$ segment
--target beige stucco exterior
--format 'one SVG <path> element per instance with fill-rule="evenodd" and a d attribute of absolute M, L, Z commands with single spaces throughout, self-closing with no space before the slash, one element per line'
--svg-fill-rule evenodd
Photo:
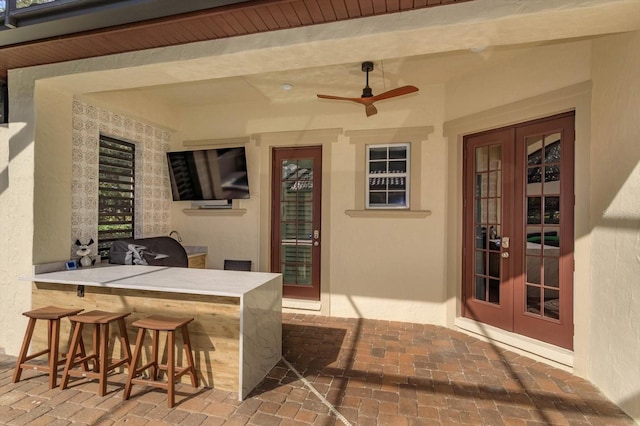
<path fill-rule="evenodd" d="M 221 268 L 223 258 L 248 258 L 261 270 L 269 269 L 270 163 L 272 146 L 323 145 L 321 304 L 306 306 L 326 315 L 374 318 L 435 324 L 486 335 L 519 350 L 556 361 L 592 382 L 636 419 L 640 419 L 640 337 L 639 324 L 640 225 L 640 1 L 475 1 L 470 3 L 328 25 L 196 44 L 10 71 L 10 124 L 0 128 L 0 235 L 0 349 L 16 355 L 25 325 L 20 313 L 31 307 L 31 288 L 18 277 L 31 274 L 32 264 L 68 259 L 70 249 L 72 184 L 72 104 L 75 99 L 168 130 L 171 149 L 219 144 L 232 139 L 247 145 L 251 199 L 234 201 L 242 215 L 185 213 L 188 203 L 171 203 L 169 228 L 179 230 L 186 245 L 208 245 L 207 268 Z M 572 110 L 576 112 L 575 321 L 574 352 L 568 352 L 460 320 L 462 135 Z M 361 109 L 348 105 L 323 103 L 314 98 L 272 103 L 265 99 L 178 107 L 140 94 L 137 88 L 264 73 L 313 72 L 314 68 L 371 59 L 391 59 L 407 56 L 402 83 L 420 86 L 419 94 L 383 104 L 378 115 L 367 119 Z M 362 138 L 410 136 L 413 145 L 412 170 L 419 172 L 412 182 L 412 214 L 369 214 L 362 212 Z M 331 90 L 319 80 L 317 92 Z M 487 47 L 476 54 L 468 48 Z"/>

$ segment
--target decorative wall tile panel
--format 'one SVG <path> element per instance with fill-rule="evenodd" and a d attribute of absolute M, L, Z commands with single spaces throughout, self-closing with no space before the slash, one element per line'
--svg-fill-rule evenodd
<path fill-rule="evenodd" d="M 72 122 L 72 166 L 71 237 L 71 258 L 76 258 L 74 242 L 78 239 L 85 243 L 91 239 L 98 242 L 98 180 L 99 138 L 100 134 L 126 140 L 136 145 L 136 165 L 135 238 L 143 238 L 169 234 L 170 228 L 170 216 L 169 212 L 171 197 L 165 153 L 169 150 L 171 135 L 169 131 L 138 121 L 134 118 L 113 112 L 75 99 L 72 108 L 73 113 Z"/>

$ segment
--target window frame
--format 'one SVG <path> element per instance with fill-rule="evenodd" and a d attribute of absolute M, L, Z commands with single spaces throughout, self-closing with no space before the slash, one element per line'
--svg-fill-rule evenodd
<path fill-rule="evenodd" d="M 411 205 L 411 142 L 394 142 L 390 143 L 366 144 L 365 177 L 365 209 L 376 210 L 382 209 L 405 210 L 409 210 Z M 405 183 L 403 191 L 399 189 L 395 190 L 389 189 L 388 183 L 386 189 L 382 190 L 371 190 L 371 179 L 380 178 L 388 179 L 393 177 L 405 178 Z M 387 196 L 387 203 L 371 205 L 370 197 L 373 192 L 380 193 L 384 192 Z M 389 204 L 389 192 L 404 192 L 404 204 Z M 390 171 L 389 163 L 395 160 L 400 161 L 404 160 L 405 166 L 405 171 L 394 173 Z M 391 148 L 397 148 L 399 147 L 406 148 L 406 156 L 402 159 L 394 159 L 390 154 Z M 377 163 L 387 162 L 386 172 L 380 173 L 371 173 L 371 166 L 372 162 Z M 387 154 L 385 159 L 372 159 L 371 156 L 372 149 L 386 148 Z"/>

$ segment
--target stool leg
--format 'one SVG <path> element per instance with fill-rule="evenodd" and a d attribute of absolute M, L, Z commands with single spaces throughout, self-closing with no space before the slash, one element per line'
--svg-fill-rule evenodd
<path fill-rule="evenodd" d="M 93 345 L 93 351 L 94 355 L 96 355 L 93 359 L 93 372 L 99 372 L 99 360 L 100 330 L 99 325 L 95 324 L 93 327 L 92 337 Z"/>
<path fill-rule="evenodd" d="M 190 369 L 189 374 L 190 374 L 191 382 L 193 387 L 198 387 L 198 381 L 197 377 L 195 373 L 195 367 L 191 347 L 190 337 L 188 332 L 187 325 L 185 325 L 181 328 L 183 339 L 184 349 L 185 349 L 188 368 Z"/>
<path fill-rule="evenodd" d="M 86 356 L 86 352 L 83 339 L 82 334 L 80 334 L 79 339 L 79 354 L 81 358 L 85 358 Z M 84 371 L 89 371 L 88 363 L 86 359 L 82 362 L 82 364 Z M 70 350 L 67 355 L 68 357 L 70 354 Z M 77 354 L 73 354 L 74 358 Z"/>
<path fill-rule="evenodd" d="M 75 360 L 75 355 L 78 349 L 79 341 L 81 338 L 81 336 L 83 325 L 82 323 L 74 323 L 74 330 L 68 353 L 69 354 L 74 354 L 71 356 L 68 355 L 66 360 L 65 367 L 63 371 L 62 377 L 60 385 L 60 389 L 65 390 L 68 384 L 69 374 L 68 374 L 71 367 Z"/>
<path fill-rule="evenodd" d="M 25 334 L 20 352 L 16 364 L 13 377 L 13 383 L 17 383 L 20 379 L 22 371 L 21 364 L 25 362 L 33 333 L 35 326 L 36 321 L 34 318 L 30 318 L 28 324 Z"/>
<path fill-rule="evenodd" d="M 168 354 L 167 365 L 168 387 L 168 408 L 173 408 L 175 401 L 175 336 L 175 332 L 171 330 L 167 332 L 167 346 Z"/>
<path fill-rule="evenodd" d="M 100 324 L 99 363 L 99 383 L 98 392 L 99 396 L 104 396 L 106 392 L 106 387 L 107 381 L 106 379 L 108 370 L 107 367 L 108 366 L 107 351 L 109 335 L 109 324 Z"/>
<path fill-rule="evenodd" d="M 150 378 L 154 381 L 158 380 L 158 372 L 159 374 L 158 367 L 159 363 L 158 354 L 159 350 L 158 348 L 159 334 L 159 330 L 153 330 L 152 345 L 152 351 L 151 358 L 153 363 L 151 367 L 152 369 L 152 374 Z"/>
<path fill-rule="evenodd" d="M 119 319 L 118 322 L 120 330 L 121 338 L 120 336 L 121 341 L 121 345 L 124 353 L 124 358 L 128 364 L 130 363 L 132 354 L 131 352 L 129 340 L 125 322 L 124 319 Z"/>
<path fill-rule="evenodd" d="M 79 340 L 78 351 L 74 354 L 71 353 L 70 347 L 73 335 L 73 323 L 71 323 L 71 327 L 69 331 L 67 346 L 67 353 L 62 354 L 63 360 L 62 359 L 63 369 L 66 362 L 67 358 L 71 356 L 74 360 L 78 357 L 85 358 L 86 354 L 84 343 L 81 334 Z M 84 371 L 88 371 L 88 363 L 86 360 L 82 363 Z"/>
<path fill-rule="evenodd" d="M 123 400 L 129 399 L 131 391 L 132 384 L 132 380 L 137 374 L 136 367 L 137 369 L 137 363 L 140 356 L 142 345 L 144 338 L 144 334 L 145 330 L 141 328 L 137 332 L 136 342 L 133 355 L 129 364 L 129 368 L 128 376 L 123 395 Z"/>
<path fill-rule="evenodd" d="M 60 323 L 59 319 L 48 320 L 49 324 L 49 385 L 50 389 L 56 388 L 59 351 L 59 345 Z"/>

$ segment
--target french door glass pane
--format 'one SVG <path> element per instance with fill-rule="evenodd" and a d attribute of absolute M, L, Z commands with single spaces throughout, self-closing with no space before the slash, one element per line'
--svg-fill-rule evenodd
<path fill-rule="evenodd" d="M 527 138 L 527 184 L 525 192 L 527 196 L 527 223 L 525 239 L 526 267 L 526 312 L 555 320 L 559 319 L 560 311 L 560 303 L 559 280 L 560 276 L 559 261 L 561 228 L 560 223 L 560 162 L 561 158 L 560 133 Z"/>
<path fill-rule="evenodd" d="M 487 268 L 485 260 L 485 252 L 480 250 L 476 250 L 475 253 L 475 268 L 476 274 L 481 275 L 485 275 L 487 270 Z"/>
<path fill-rule="evenodd" d="M 476 248 L 474 259 L 475 264 L 474 268 L 476 277 L 474 294 L 476 299 L 496 304 L 500 304 L 500 233 L 502 218 L 501 212 L 502 204 L 501 193 L 502 181 L 501 177 L 502 155 L 502 148 L 499 143 L 487 146 L 475 148 L 475 210 Z"/>
<path fill-rule="evenodd" d="M 560 200 L 560 196 L 546 196 L 545 199 L 545 207 L 544 224 L 560 224 L 560 205 L 559 207 Z"/>
<path fill-rule="evenodd" d="M 557 320 L 559 319 L 560 310 L 559 301 L 560 297 L 560 293 L 558 290 L 544 289 L 544 295 L 543 316 Z"/>
<path fill-rule="evenodd" d="M 526 276 L 527 282 L 534 284 L 541 284 L 541 258 L 538 256 L 526 256 Z"/>
<path fill-rule="evenodd" d="M 526 286 L 526 312 L 533 314 L 541 314 L 541 287 L 528 284 Z"/>
<path fill-rule="evenodd" d="M 482 276 L 476 276 L 475 283 L 475 298 L 478 300 L 485 301 L 487 300 L 486 291 L 486 278 Z"/>
<path fill-rule="evenodd" d="M 476 157 L 476 172 L 484 172 L 488 170 L 488 147 L 484 146 L 486 147 L 481 147 L 477 148 L 475 153 Z"/>
<path fill-rule="evenodd" d="M 488 195 L 490 197 L 501 197 L 501 189 L 502 185 L 501 176 L 501 172 L 499 171 L 489 172 L 489 177 L 488 188 L 489 186 Z"/>

